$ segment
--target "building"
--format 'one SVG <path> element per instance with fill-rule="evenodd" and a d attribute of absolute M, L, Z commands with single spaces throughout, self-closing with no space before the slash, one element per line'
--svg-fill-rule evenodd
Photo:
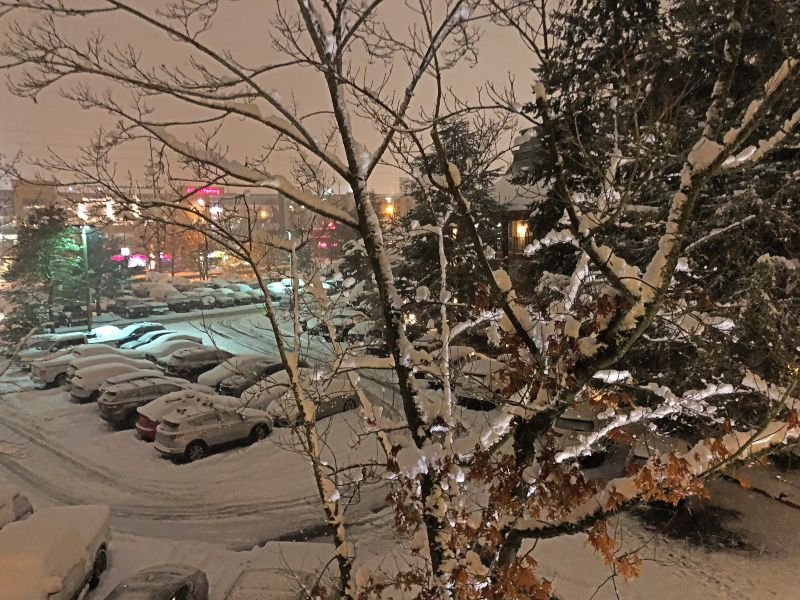
<path fill-rule="evenodd" d="M 2 176 L 0 179 L 0 224 L 6 224 L 10 222 L 14 219 L 14 186 L 10 177 L 6 176 Z"/>
<path fill-rule="evenodd" d="M 35 184 L 16 180 L 13 184 L 13 218 L 17 220 L 23 220 L 29 215 L 31 211 L 37 208 L 42 208 L 46 206 L 58 205 L 65 206 L 64 198 L 60 195 L 57 186 Z"/>

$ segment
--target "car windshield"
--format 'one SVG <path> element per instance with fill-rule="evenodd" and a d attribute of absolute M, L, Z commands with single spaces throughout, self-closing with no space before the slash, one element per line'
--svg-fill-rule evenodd
<path fill-rule="evenodd" d="M 56 342 L 55 340 L 42 340 L 32 345 L 32 348 L 39 350 L 47 350 L 54 346 Z"/>

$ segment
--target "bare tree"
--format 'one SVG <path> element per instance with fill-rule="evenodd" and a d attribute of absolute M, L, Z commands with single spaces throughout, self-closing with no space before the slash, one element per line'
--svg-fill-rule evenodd
<path fill-rule="evenodd" d="M 151 13 L 125 1 L 105 0 L 82 8 L 51 0 L 0 1 L 9 32 L 1 49 L 14 93 L 33 98 L 56 84 L 68 99 L 118 118 L 115 128 L 102 131 L 77 162 L 52 154 L 37 163 L 67 182 L 99 184 L 144 216 L 202 232 L 251 268 L 265 293 L 275 251 L 295 255 L 309 233 L 288 240 L 260 228 L 245 195 L 238 210 L 215 216 L 186 203 L 182 180 L 275 190 L 309 213 L 353 229 L 366 252 L 378 292 L 388 358 L 353 356 L 338 344 L 329 299 L 314 287 L 334 344 L 336 371 L 346 371 L 357 387 L 357 372 L 378 368 L 392 371 L 401 400 L 400 415 L 388 418 L 363 390 L 358 396 L 365 429 L 376 436 L 385 455 L 369 471 L 389 478 L 397 535 L 419 560 L 397 574 L 355 572 L 356 546 L 347 533 L 345 488 L 357 484 L 348 467 L 328 464 L 313 402 L 298 366 L 299 328 L 296 308 L 291 332 L 286 332 L 269 301 L 264 305 L 300 416 L 299 441 L 309 460 L 334 545 L 338 591 L 346 598 L 377 596 L 389 585 L 410 589 L 419 597 L 549 597 L 552 588 L 523 547 L 524 542 L 584 531 L 616 574 L 635 576 L 639 559 L 610 538 L 604 518 L 654 497 L 676 501 L 701 491 L 703 478 L 800 435 L 792 394 L 798 378 L 796 370 L 781 384 L 748 372 L 741 380 L 677 394 L 650 381 L 637 386 L 651 396 L 648 404 L 619 403 L 618 372 L 612 370 L 664 315 L 673 272 L 694 241 L 688 235 L 698 199 L 711 178 L 736 165 L 755 164 L 785 139 L 800 118 L 796 88 L 800 60 L 791 44 L 775 72 L 751 82 L 752 98 L 744 107 L 729 103 L 749 4 L 738 0 L 730 14 L 721 66 L 694 141 L 641 135 L 630 157 L 612 135 L 610 145 L 586 148 L 569 124 L 569 110 L 539 81 L 527 99 L 512 85 L 502 92 L 489 85 L 470 103 L 447 88 L 456 66 L 474 58 L 479 46 L 479 24 L 490 22 L 520 36 L 534 60 L 546 66 L 563 40 L 551 25 L 546 3 L 464 0 L 406 2 L 402 8 L 414 21 L 410 29 L 398 28 L 387 15 L 389 2 L 360 0 L 277 2 L 270 32 L 276 59 L 249 66 L 224 47 L 213 46 L 211 31 L 220 6 L 215 0 L 175 0 Z M 511 115 L 540 129 L 550 158 L 550 183 L 558 199 L 563 229 L 532 241 L 532 252 L 556 239 L 575 245 L 581 253 L 573 272 L 558 282 L 553 302 L 535 302 L 519 290 L 524 283 L 503 267 L 477 233 L 469 199 L 462 194 L 462 173 L 451 161 L 438 131 L 449 118 L 470 118 L 488 135 L 514 127 Z M 766 399 L 769 409 L 759 427 L 718 432 L 687 451 L 657 451 L 635 473 L 592 482 L 578 459 L 603 447 L 622 430 L 679 413 L 710 414 L 710 397 L 739 393 L 743 388 Z M 439 274 L 439 296 L 430 300 L 421 289 L 411 299 L 398 292 L 388 231 L 368 194 L 369 181 L 382 163 L 405 169 L 425 187 L 449 194 L 443 220 L 413 227 L 409 235 L 435 235 L 440 253 L 427 268 Z M 627 261 L 603 231 L 637 201 L 637 193 L 675 155 L 682 161 L 660 216 L 659 231 L 641 267 Z M 504 354 L 481 380 L 482 396 L 494 405 L 482 428 L 456 405 L 460 390 L 449 347 L 460 334 L 484 323 Z M 489 293 L 465 321 L 454 322 L 443 223 L 455 213 L 478 257 L 474 281 Z M 150 65 L 134 46 L 119 47 L 97 33 L 74 41 L 74 22 L 87 23 L 96 18 L 125 18 L 167 36 L 185 59 Z M 114 151 L 144 139 L 158 147 L 163 192 L 145 195 L 133 179 L 115 173 Z M 285 100 L 270 83 L 276 72 L 313 73 L 327 108 L 306 111 L 299 102 Z M 605 410 L 606 424 L 565 446 L 556 441 L 560 418 L 591 401 Z M 413 301 L 435 304 L 435 354 L 420 347 L 403 318 L 405 304 Z M 257 154 L 240 156 L 221 141 L 226 125 L 242 119 L 264 140 Z M 644 119 L 638 80 L 632 80 L 622 99 L 629 109 L 618 116 L 635 124 Z M 318 186 L 327 179 L 341 182 L 351 190 L 352 204 L 336 205 Z M 588 173 L 595 179 L 596 197 L 572 193 L 571 184 Z M 290 178 L 272 166 L 288 153 L 303 167 Z M 186 119 L 159 116 L 163 98 L 184 106 Z M 408 155 L 435 157 L 426 172 L 414 172 Z M 298 260 L 292 260 L 293 294 L 299 298 Z M 578 150 L 579 160 L 564 160 L 564 146 Z M 415 375 L 424 374 L 441 385 L 424 387 Z M 170 155 L 181 168 L 180 175 L 165 167 Z M 369 148 L 359 139 L 366 127 L 374 141 Z M 669 123 L 672 106 L 652 121 Z M 23 12 L 25 25 L 11 20 Z"/>

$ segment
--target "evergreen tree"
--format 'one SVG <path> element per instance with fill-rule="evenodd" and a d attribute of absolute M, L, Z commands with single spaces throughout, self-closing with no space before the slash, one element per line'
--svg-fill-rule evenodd
<path fill-rule="evenodd" d="M 568 229 L 563 213 L 569 205 L 604 222 L 592 231 L 597 246 L 612 245 L 629 264 L 642 268 L 662 233 L 656 225 L 664 220 L 686 156 L 685 139 L 699 139 L 714 84 L 721 69 L 726 30 L 734 2 L 678 2 L 665 6 L 658 1 L 580 0 L 569 10 L 556 14 L 552 25 L 559 42 L 535 72 L 547 91 L 546 105 L 557 119 L 536 131 L 519 183 L 547 182 L 551 190 L 546 200 L 531 207 L 531 229 L 536 235 Z M 730 381 L 743 367 L 778 381 L 787 377 L 786 365 L 797 360 L 797 279 L 800 209 L 792 199 L 797 189 L 797 134 L 780 150 L 772 152 L 754 166 L 732 168 L 714 178 L 699 197 L 687 237 L 698 241 L 686 250 L 653 335 L 640 339 L 617 368 L 629 368 L 638 380 L 657 381 L 678 390 L 702 387 L 709 370 Z M 742 55 L 715 135 L 733 125 L 731 117 L 741 113 L 763 90 L 751 83 L 776 70 L 787 54 L 799 44 L 800 14 L 793 3 L 751 3 L 742 41 Z M 537 294 L 550 301 L 548 281 L 572 273 L 582 251 L 573 244 L 554 244 L 540 249 L 525 266 Z M 777 105 L 761 128 L 772 130 L 791 113 L 791 99 Z M 602 156 L 619 157 L 614 169 L 597 161 Z M 618 301 L 602 290 L 598 290 L 598 302 Z M 743 418 L 738 407 L 727 407 L 732 417 Z M 745 145 L 757 143 L 761 130 L 757 130 Z"/>
<path fill-rule="evenodd" d="M 84 271 L 83 258 L 81 257 L 76 274 L 76 279 L 81 281 L 91 289 L 96 314 L 101 314 L 101 298 L 114 298 L 119 294 L 128 278 L 128 269 L 123 261 L 114 261 L 110 258 L 115 254 L 112 249 L 112 242 L 101 230 L 91 229 L 87 234 L 87 248 L 88 270 Z M 74 298 L 83 298 L 82 294 L 76 294 Z"/>
<path fill-rule="evenodd" d="M 473 311 L 473 307 L 480 306 L 485 292 L 475 281 L 476 253 L 453 202 L 453 197 L 447 191 L 430 184 L 427 177 L 442 178 L 442 169 L 438 157 L 432 152 L 416 158 L 415 168 L 421 175 L 404 191 L 414 199 L 414 206 L 401 221 L 399 234 L 407 236 L 399 251 L 402 257 L 397 271 L 398 283 L 413 298 L 415 289 L 422 286 L 429 290 L 429 298 L 438 300 L 440 273 L 429 266 L 439 264 L 437 235 L 409 236 L 414 227 L 442 223 L 445 234 L 445 251 L 448 261 L 448 288 L 452 291 L 454 315 L 463 318 Z M 501 225 L 504 212 L 494 194 L 494 181 L 499 175 L 499 171 L 485 168 L 493 143 L 489 136 L 483 136 L 465 121 L 452 121 L 440 127 L 439 133 L 449 161 L 458 168 L 461 178 L 461 192 L 468 201 L 475 216 L 476 228 L 484 243 L 497 247 L 504 230 Z M 438 309 L 426 299 L 420 301 L 416 315 L 419 322 L 424 323 L 430 318 L 438 318 Z"/>
<path fill-rule="evenodd" d="M 18 240 L 11 252 L 11 261 L 4 278 L 13 284 L 13 289 L 41 290 L 48 322 L 54 322 L 53 308 L 57 297 L 76 284 L 76 267 L 79 263 L 79 254 L 80 248 L 73 237 L 73 230 L 68 223 L 66 210 L 48 205 L 48 207 L 34 209 L 18 227 Z M 17 310 L 29 310 L 17 304 Z"/>

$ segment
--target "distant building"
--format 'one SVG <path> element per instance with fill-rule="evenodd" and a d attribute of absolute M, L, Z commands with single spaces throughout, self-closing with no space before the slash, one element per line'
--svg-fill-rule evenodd
<path fill-rule="evenodd" d="M 25 219 L 32 210 L 49 206 L 64 204 L 64 200 L 55 186 L 42 185 L 19 181 L 13 182 L 13 217 L 18 220 Z"/>
<path fill-rule="evenodd" d="M 527 184 L 516 184 L 511 181 L 525 175 L 534 161 L 535 154 L 542 150 L 540 139 L 536 136 L 536 130 L 532 128 L 522 132 L 514 141 L 513 156 L 512 163 L 506 174 L 495 181 L 495 194 L 498 201 L 506 207 L 504 223 L 506 234 L 498 250 L 501 257 L 512 259 L 523 256 L 525 248 L 534 241 L 528 232 L 531 213 L 530 207 L 533 202 L 544 199 L 549 189 L 539 183 Z"/>
<path fill-rule="evenodd" d="M 14 187 L 11 178 L 7 176 L 2 176 L 0 179 L 0 224 L 6 224 L 14 219 Z"/>

